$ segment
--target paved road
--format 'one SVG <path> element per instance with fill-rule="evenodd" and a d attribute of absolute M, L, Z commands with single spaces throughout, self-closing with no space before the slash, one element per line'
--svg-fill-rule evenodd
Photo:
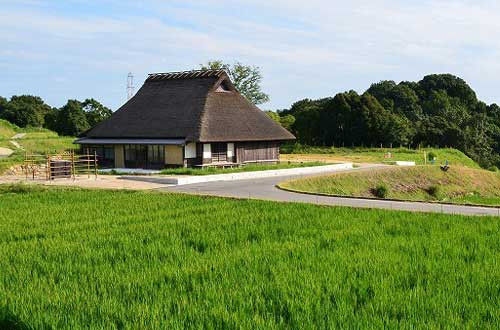
<path fill-rule="evenodd" d="M 162 188 L 170 191 L 188 193 L 229 197 L 258 199 L 278 201 L 310 203 L 314 204 L 369 208 L 389 209 L 419 212 L 431 212 L 451 214 L 474 215 L 485 215 L 500 216 L 500 208 L 492 208 L 430 203 L 416 202 L 404 202 L 350 198 L 318 196 L 289 192 L 281 190 L 275 187 L 279 183 L 286 180 L 299 177 L 297 175 L 292 177 L 277 177 L 257 179 L 233 181 L 224 181 L 194 184 L 179 186 L 171 186 L 166 188 Z M 353 171 L 368 170 L 373 169 L 377 165 L 369 165 Z M 347 172 L 352 170 L 342 170 Z"/>

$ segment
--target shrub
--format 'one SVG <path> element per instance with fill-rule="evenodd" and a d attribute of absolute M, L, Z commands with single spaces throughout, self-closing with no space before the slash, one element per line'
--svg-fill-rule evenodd
<path fill-rule="evenodd" d="M 499 168 L 496 166 L 492 166 L 488 168 L 489 171 L 494 172 L 499 172 Z"/>
<path fill-rule="evenodd" d="M 384 184 L 380 184 L 372 190 L 373 195 L 379 198 L 386 198 L 388 195 L 389 190 L 387 186 Z"/>
<path fill-rule="evenodd" d="M 436 198 L 438 198 L 440 194 L 441 189 L 440 186 L 436 185 L 433 185 L 427 188 L 427 193 L 432 196 Z"/>
<path fill-rule="evenodd" d="M 430 151 L 432 152 L 429 152 L 427 158 L 428 156 L 428 161 L 431 161 L 435 158 L 437 158 L 437 156 L 434 152 Z"/>

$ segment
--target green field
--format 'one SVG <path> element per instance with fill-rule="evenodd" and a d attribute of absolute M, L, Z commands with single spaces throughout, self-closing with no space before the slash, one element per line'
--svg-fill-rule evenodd
<path fill-rule="evenodd" d="M 177 168 L 165 169 L 161 171 L 161 174 L 170 175 L 208 175 L 217 174 L 236 173 L 240 172 L 261 171 L 270 170 L 285 169 L 305 167 L 320 166 L 327 165 L 323 162 L 302 162 L 304 163 L 296 162 L 282 162 L 278 164 L 249 164 L 241 167 L 229 168 L 221 169 L 223 168 L 215 168 L 211 167 L 202 169 L 198 168 Z"/>
<path fill-rule="evenodd" d="M 340 196 L 377 198 L 376 188 L 382 185 L 387 188 L 387 198 L 391 199 L 417 201 L 436 201 L 467 204 L 494 205 L 500 205 L 500 173 L 479 169 L 475 169 L 457 166 L 451 166 L 447 172 L 442 171 L 439 166 L 418 166 L 414 167 L 394 167 L 355 172 L 305 178 L 280 183 L 280 188 L 301 192 Z"/>
<path fill-rule="evenodd" d="M 0 188 L 0 327 L 16 322 L 35 329 L 296 329 L 326 328 L 339 329 L 415 329 L 444 328 L 497 329 L 500 322 L 500 218 L 416 214 L 376 210 L 363 210 L 216 198 L 146 192 L 29 189 L 22 186 Z"/>
<path fill-rule="evenodd" d="M 281 147 L 282 157 L 283 160 L 318 161 L 326 161 L 330 160 L 337 161 L 346 161 L 362 163 L 380 163 L 392 161 L 415 161 L 417 165 L 423 165 L 430 152 L 436 156 L 436 164 L 444 164 L 447 159 L 450 165 L 460 165 L 475 168 L 479 167 L 475 162 L 459 150 L 448 148 L 423 148 L 419 149 L 397 148 L 363 148 L 359 147 L 351 148 L 313 147 L 294 144 L 292 145 L 285 145 Z M 386 158 L 390 152 L 392 158 Z"/>

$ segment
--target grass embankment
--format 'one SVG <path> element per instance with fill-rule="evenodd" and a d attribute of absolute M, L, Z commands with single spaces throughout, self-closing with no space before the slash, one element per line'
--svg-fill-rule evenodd
<path fill-rule="evenodd" d="M 438 201 L 454 203 L 490 205 L 500 205 L 500 173 L 457 166 L 451 166 L 447 172 L 443 172 L 439 166 L 418 166 L 414 167 L 395 167 L 363 171 L 351 173 L 338 174 L 300 179 L 281 183 L 281 188 L 302 192 L 354 197 L 366 197 L 371 198 L 380 197 L 377 188 L 381 186 L 386 187 L 387 193 L 385 197 L 391 199 L 417 201 Z"/>
<path fill-rule="evenodd" d="M 14 152 L 10 157 L 4 158 L 0 158 L 0 174 L 12 166 L 22 163 L 26 152 L 36 154 L 46 154 L 48 151 L 53 153 L 78 148 L 73 142 L 75 138 L 71 137 L 61 137 L 56 133 L 47 129 L 33 128 L 20 128 L 4 120 L 0 120 L 0 147 L 11 148 Z M 12 137 L 18 133 L 24 133 L 25 137 L 15 140 L 23 149 L 18 149 L 10 142 Z"/>
<path fill-rule="evenodd" d="M 331 161 L 336 162 L 341 161 L 345 161 L 361 163 L 381 163 L 389 161 L 415 161 L 417 165 L 423 165 L 425 162 L 425 157 L 432 153 L 436 156 L 436 164 L 444 164 L 447 159 L 451 165 L 460 165 L 475 168 L 479 167 L 475 162 L 459 150 L 448 148 L 423 148 L 419 149 L 395 148 L 343 148 L 321 147 L 312 147 L 297 145 L 286 145 L 281 148 L 281 156 L 282 160 L 300 161 Z M 389 152 L 392 158 L 386 158 Z M 427 164 L 431 163 L 427 160 Z"/>
<path fill-rule="evenodd" d="M 15 187 L 13 192 L 0 193 L 0 318 L 0 324 L 12 318 L 33 328 L 76 329 L 92 328 L 161 329 L 237 328 L 241 329 L 368 328 L 496 328 L 500 321 L 500 219 L 323 207 L 310 205 L 200 197 L 172 194 L 115 191 L 45 190 L 26 192 L 27 188 Z"/>
<path fill-rule="evenodd" d="M 277 164 L 249 164 L 241 167 L 229 168 L 218 168 L 210 167 L 202 169 L 200 168 L 177 168 L 165 169 L 161 171 L 161 174 L 170 175 L 203 175 L 222 174 L 244 172 L 259 171 L 272 170 L 285 169 L 307 167 L 320 166 L 329 165 L 324 162 L 282 162 Z"/>

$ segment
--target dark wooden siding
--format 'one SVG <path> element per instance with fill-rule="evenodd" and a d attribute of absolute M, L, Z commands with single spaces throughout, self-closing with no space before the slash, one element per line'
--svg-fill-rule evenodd
<path fill-rule="evenodd" d="M 247 162 L 262 161 L 279 160 L 279 143 L 274 141 L 268 142 L 244 142 L 235 144 L 237 160 L 236 161 L 240 163 Z"/>

